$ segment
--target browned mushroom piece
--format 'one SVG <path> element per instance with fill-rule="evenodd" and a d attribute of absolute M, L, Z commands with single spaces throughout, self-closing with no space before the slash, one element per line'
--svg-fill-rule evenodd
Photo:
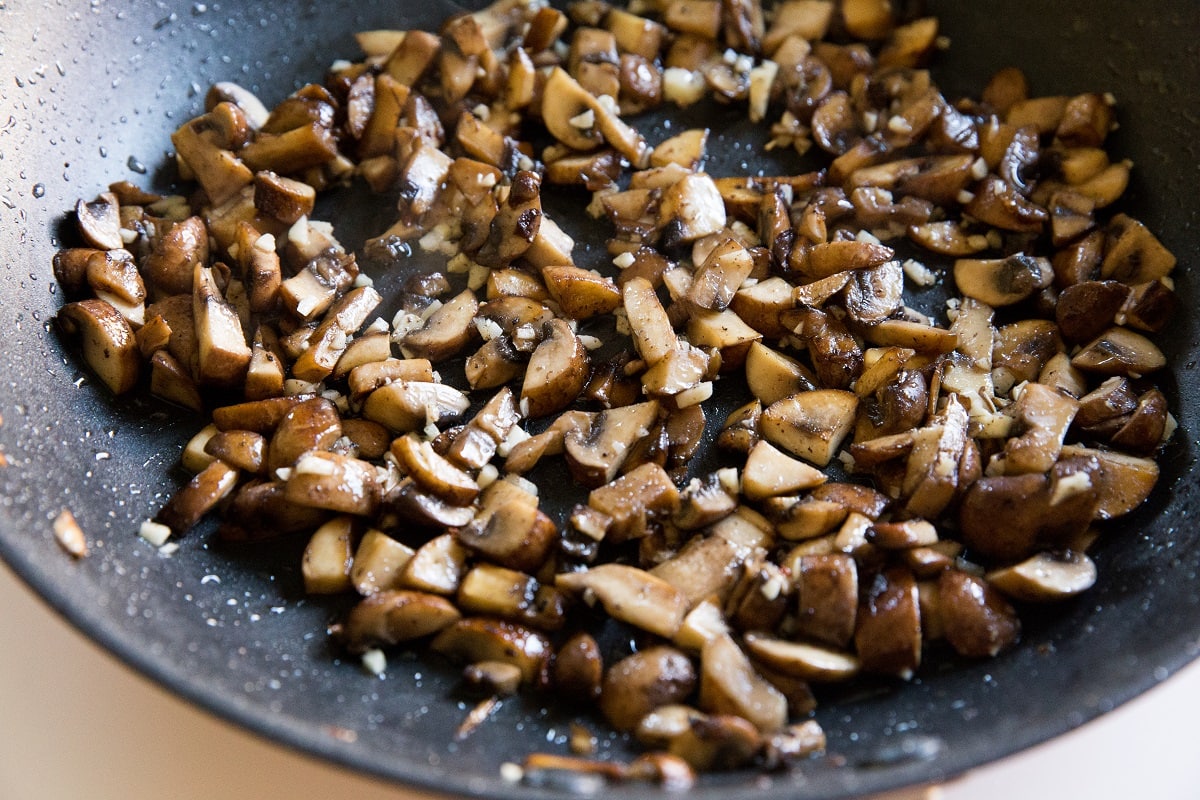
<path fill-rule="evenodd" d="M 214 460 L 183 487 L 176 492 L 156 516 L 156 520 L 172 529 L 175 534 L 184 534 L 221 500 L 234 490 L 238 477 L 238 471 L 218 460 Z"/>
<path fill-rule="evenodd" d="M 555 688 L 566 696 L 597 699 L 601 694 L 605 669 L 600 648 L 594 637 L 582 630 L 572 635 L 556 652 L 552 668 L 552 677 Z"/>
<path fill-rule="evenodd" d="M 471 664 L 486 661 L 498 661 L 512 664 L 520 669 L 523 683 L 533 684 L 546 669 L 552 653 L 552 644 L 544 635 L 518 624 L 481 617 L 466 617 L 444 628 L 433 640 L 430 646 L 432 650 L 456 662 Z"/>
<path fill-rule="evenodd" d="M 858 600 L 858 571 L 853 558 L 843 554 L 805 556 L 800 558 L 794 576 L 797 600 L 797 630 L 800 634 L 837 647 L 846 647 L 855 632 Z"/>
<path fill-rule="evenodd" d="M 1105 375 L 1122 375 L 1130 377 L 1138 377 L 1160 370 L 1166 363 L 1166 358 L 1158 347 L 1146 337 L 1122 327 L 1112 327 L 1099 335 L 1072 357 L 1072 364 L 1083 371 Z"/>
<path fill-rule="evenodd" d="M 565 621 L 565 603 L 562 593 L 553 587 L 543 585 L 526 573 L 487 563 L 479 563 L 472 567 L 463 577 L 457 591 L 456 600 L 460 608 L 472 613 L 504 618 L 546 631 L 560 630 Z"/>
<path fill-rule="evenodd" d="M 468 525 L 458 529 L 456 535 L 458 542 L 473 552 L 498 564 L 523 572 L 536 573 L 547 557 L 558 537 L 558 531 L 553 521 L 536 507 L 520 501 L 509 501 L 484 518 L 478 517 Z"/>
<path fill-rule="evenodd" d="M 1097 573 L 1095 564 L 1085 553 L 1068 550 L 1039 553 L 1017 564 L 987 573 L 987 582 L 1011 598 L 1025 602 L 1051 602 L 1073 597 L 1089 589 L 1096 581 Z"/>
<path fill-rule="evenodd" d="M 286 498 L 299 505 L 363 516 L 371 516 L 379 510 L 382 492 L 375 467 L 368 462 L 333 452 L 312 451 L 300 457 L 292 468 L 286 483 Z"/>
<path fill-rule="evenodd" d="M 1017 254 L 1004 259 L 960 259 L 955 262 L 954 269 L 955 282 L 962 294 L 994 307 L 1012 305 L 1031 296 L 1036 291 L 1051 285 L 1053 274 L 1049 261 L 1043 258 Z"/>
<path fill-rule="evenodd" d="M 313 398 L 289 404 L 277 403 L 271 407 L 277 410 L 278 416 L 270 428 L 273 432 L 270 444 L 267 466 L 269 471 L 292 467 L 303 454 L 310 451 L 329 449 L 342 434 L 340 417 L 332 403 L 324 398 Z M 226 430 L 243 428 L 228 428 L 235 418 L 249 416 L 250 410 L 241 413 L 236 407 L 227 407 L 222 414 L 227 419 L 224 425 L 218 420 L 218 426 Z M 259 430 L 263 426 L 245 427 L 244 430 Z"/>
<path fill-rule="evenodd" d="M 690 696 L 697 686 L 697 675 L 691 659 L 679 650 L 668 646 L 658 645 L 632 654 L 611 665 L 605 672 L 599 699 L 599 706 L 606 719 L 619 731 L 633 731 L 645 716 L 661 706 L 678 703 Z"/>
<path fill-rule="evenodd" d="M 952 569 L 942 572 L 937 584 L 941 621 L 945 638 L 960 655 L 977 658 L 993 656 L 1015 643 L 1019 635 L 1020 626 L 1016 613 L 1000 593 L 986 581 L 959 570 Z"/>
<path fill-rule="evenodd" d="M 787 721 L 787 705 L 784 696 L 760 675 L 756 671 L 747 656 L 729 636 L 721 634 L 706 644 L 701 655 L 700 704 L 715 715 L 731 715 L 747 720 L 764 733 L 780 730 Z"/>
<path fill-rule="evenodd" d="M 1100 469 L 1098 462 L 1075 451 L 1056 464 L 1049 477 L 1036 473 L 983 477 L 973 483 L 963 496 L 959 512 L 962 540 L 971 548 L 988 557 L 1010 562 L 1025 558 L 1046 547 L 1062 546 L 1073 537 L 1086 530 L 1099 511 L 1101 499 L 1100 483 L 1092 478 Z"/>
<path fill-rule="evenodd" d="M 657 421 L 660 408 L 656 400 L 602 411 L 592 415 L 574 417 L 581 423 L 567 428 L 564 434 L 563 445 L 568 467 L 576 481 L 589 488 L 594 488 L 610 482 L 617 476 L 636 442 L 648 435 L 653 424 Z"/>
<path fill-rule="evenodd" d="M 87 299 L 66 304 L 59 313 L 60 324 L 69 335 L 77 335 L 80 339 L 84 360 L 102 382 L 115 394 L 126 394 L 136 386 L 140 372 L 140 355 L 134 333 L 128 322 L 110 303 L 97 299 Z"/>
<path fill-rule="evenodd" d="M 866 587 L 858 612 L 854 637 L 855 647 L 863 670 L 896 676 L 907 680 L 911 678 L 921 661 L 922 647 L 922 629 L 916 582 L 910 572 L 900 567 L 892 567 L 876 575 Z"/>
<path fill-rule="evenodd" d="M 763 436 L 774 444 L 818 466 L 825 466 L 831 461 L 845 437 L 853 427 L 858 398 L 851 392 L 834 389 L 819 389 L 812 391 L 798 393 L 775 403 L 764 410 L 759 426 Z"/>
<path fill-rule="evenodd" d="M 522 407 L 530 418 L 543 416 L 563 409 L 577 398 L 587 382 L 590 359 L 586 348 L 564 320 L 554 319 L 544 325 L 542 340 L 530 356 L 521 390 Z"/>
<path fill-rule="evenodd" d="M 459 621 L 463 616 L 452 603 L 440 596 L 411 590 L 395 589 L 378 592 L 360 601 L 348 614 L 342 627 L 341 636 L 350 652 L 360 653 L 373 648 L 392 645 L 432 635 Z"/>

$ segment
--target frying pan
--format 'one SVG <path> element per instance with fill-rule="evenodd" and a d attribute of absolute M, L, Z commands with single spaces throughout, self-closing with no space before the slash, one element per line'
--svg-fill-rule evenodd
<path fill-rule="evenodd" d="M 514 787 L 499 780 L 498 766 L 536 749 L 561 748 L 566 724 L 581 712 L 562 702 L 543 712 L 538 701 L 513 699 L 466 741 L 452 741 L 470 700 L 458 694 L 454 670 L 410 656 L 395 656 L 383 682 L 329 646 L 323 629 L 342 609 L 303 597 L 298 567 L 302 542 L 255 548 L 220 545 L 204 529 L 187 536 L 174 556 L 163 556 L 134 533 L 184 479 L 176 466 L 181 446 L 202 421 L 156 401 L 108 397 L 50 325 L 61 300 L 49 267 L 53 250 L 73 239 L 67 213 L 79 196 L 91 197 L 113 180 L 127 179 L 160 189 L 169 187 L 168 133 L 202 109 L 204 87 L 216 80 L 241 81 L 272 105 L 339 56 L 356 57 L 352 31 L 373 27 L 430 27 L 459 6 L 440 0 L 419 4 L 356 2 L 287 3 L 77 2 L 46 10 L 41 3 L 12 0 L 0 7 L 0 245 L 5 368 L 0 380 L 0 443 L 9 465 L 0 470 L 0 554 L 45 600 L 103 646 L 183 697 L 276 741 L 364 772 L 450 793 L 504 798 L 562 796 L 564 787 Z M 1180 258 L 1175 280 L 1185 307 L 1164 342 L 1174 374 L 1165 387 L 1181 427 L 1162 458 L 1163 478 L 1147 504 L 1106 535 L 1095 552 L 1101 579 L 1080 599 L 1027 618 L 1021 646 L 994 660 L 975 663 L 940 657 L 908 685 L 874 684 L 819 710 L 832 755 L 779 774 L 734 773 L 704 777 L 695 797 L 836 798 L 942 779 L 1060 734 L 1146 690 L 1192 659 L 1200 641 L 1200 528 L 1190 519 L 1199 493 L 1188 473 L 1196 454 L 1197 285 L 1189 268 L 1200 256 L 1200 205 L 1197 200 L 1200 129 L 1200 12 L 1186 0 L 1147 0 L 1134 6 L 1090 0 L 1011 0 L 989 4 L 933 2 L 953 45 L 935 72 L 947 95 L 976 94 L 995 68 L 1020 64 L 1038 94 L 1113 91 L 1121 105 L 1111 150 L 1137 164 L 1124 208 L 1149 225 Z M 736 115 L 711 111 L 718 157 L 712 171 L 777 169 L 752 150 L 735 150 Z M 49 523 L 62 508 L 71 508 L 90 540 L 91 556 L 74 562 L 54 544 Z M 391 203 L 335 197 L 325 215 L 355 216 L 366 233 L 383 229 Z M 620 758 L 632 751 L 624 738 L 603 737 L 600 755 Z M 606 789 L 611 796 L 659 797 L 654 787 L 630 785 Z M 580 261 L 599 257 L 585 235 Z"/>

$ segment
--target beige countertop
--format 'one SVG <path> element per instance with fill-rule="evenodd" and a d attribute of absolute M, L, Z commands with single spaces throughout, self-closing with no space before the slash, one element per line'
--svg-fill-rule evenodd
<path fill-rule="evenodd" d="M 0 564 L 0 794 L 0 798 L 43 800 L 86 798 L 90 800 L 252 798 L 258 800 L 351 797 L 355 800 L 415 800 L 429 796 L 363 778 L 270 744 L 182 702 L 130 670 L 65 624 Z M 1188 668 L 1140 698 L 1052 742 L 978 770 L 945 787 L 894 794 L 885 800 L 994 800 L 1086 797 L 1090 800 L 1142 797 L 1158 800 L 1189 800 L 1200 794 L 1200 764 L 1195 743 L 1195 715 L 1200 706 L 1200 662 Z"/>

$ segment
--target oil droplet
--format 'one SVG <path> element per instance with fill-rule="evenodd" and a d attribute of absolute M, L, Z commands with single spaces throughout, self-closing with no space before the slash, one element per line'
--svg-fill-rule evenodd
<path fill-rule="evenodd" d="M 39 182 L 35 184 L 32 188 L 32 193 L 33 197 L 38 198 L 42 198 L 45 194 L 46 188 L 44 184 Z"/>
<path fill-rule="evenodd" d="M 146 166 L 135 157 L 131 155 L 127 161 L 127 167 L 132 171 L 138 174 L 146 174 L 147 170 Z"/>

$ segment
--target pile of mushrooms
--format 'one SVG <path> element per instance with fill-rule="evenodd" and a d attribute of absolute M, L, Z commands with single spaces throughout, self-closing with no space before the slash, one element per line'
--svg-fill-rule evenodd
<path fill-rule="evenodd" d="M 1166 359 L 1151 340 L 1174 312 L 1173 257 L 1144 224 L 1114 210 L 1131 170 L 1103 150 L 1115 105 L 1105 94 L 1033 97 L 1018 69 L 1001 70 L 975 99 L 947 100 L 922 66 L 942 43 L 935 18 L 902 19 L 885 0 L 786 0 L 765 11 L 756 0 L 642 0 L 623 10 L 600 0 L 576 0 L 563 12 L 534 0 L 503 0 L 430 31 L 364 31 L 362 61 L 342 61 L 271 109 L 234 83 L 212 86 L 203 112 L 172 135 L 180 177 L 196 186 L 190 197 L 156 195 L 123 182 L 75 208 L 81 244 L 56 253 L 53 270 L 70 298 L 57 319 L 113 394 L 142 390 L 211 418 L 182 453 L 194 475 L 141 530 L 159 545 L 216 512 L 218 536 L 243 542 L 306 535 L 303 578 L 311 594 L 358 592 L 362 599 L 331 633 L 371 665 L 389 648 L 424 647 L 465 666 L 464 681 L 492 697 L 527 688 L 593 701 L 605 719 L 652 751 L 629 765 L 591 761 L 586 754 L 530 756 L 525 778 L 563 771 L 688 785 L 694 771 L 780 764 L 824 749 L 812 687 L 867 673 L 909 679 L 935 640 L 966 657 L 994 656 L 1019 639 L 1018 607 L 1077 596 L 1097 579 L 1088 550 L 1109 521 L 1139 507 L 1159 477 L 1154 457 L 1175 426 L 1153 378 Z M 646 110 L 704 100 L 745 104 L 749 118 L 770 126 L 772 147 L 825 153 L 826 167 L 799 176 L 714 176 L 704 171 L 707 130 L 689 129 L 652 144 L 628 118 Z M 365 245 L 366 259 L 413 248 L 446 253 L 446 272 L 411 276 L 399 297 L 383 298 L 329 224 L 312 218 L 318 192 L 358 181 L 399 198 L 396 222 Z M 576 185 L 580 203 L 611 225 L 610 264 L 576 264 L 573 242 L 541 200 L 546 184 Z M 528 473 L 559 458 L 580 490 L 573 509 L 543 508 Z M 905 283 L 954 282 L 943 324 L 905 306 Z M 745 381 L 747 403 L 722 420 L 710 415 L 714 381 Z M 727 465 L 708 475 L 688 471 L 710 428 Z M 601 624 L 625 626 L 636 648 L 604 653 L 594 633 Z M 621 345 L 606 350 L 580 327 L 605 321 Z M 462 364 L 463 383 L 442 380 L 450 364 Z M 928 253 L 932 267 L 898 252 Z M 831 464 L 854 481 L 830 479 Z"/>

